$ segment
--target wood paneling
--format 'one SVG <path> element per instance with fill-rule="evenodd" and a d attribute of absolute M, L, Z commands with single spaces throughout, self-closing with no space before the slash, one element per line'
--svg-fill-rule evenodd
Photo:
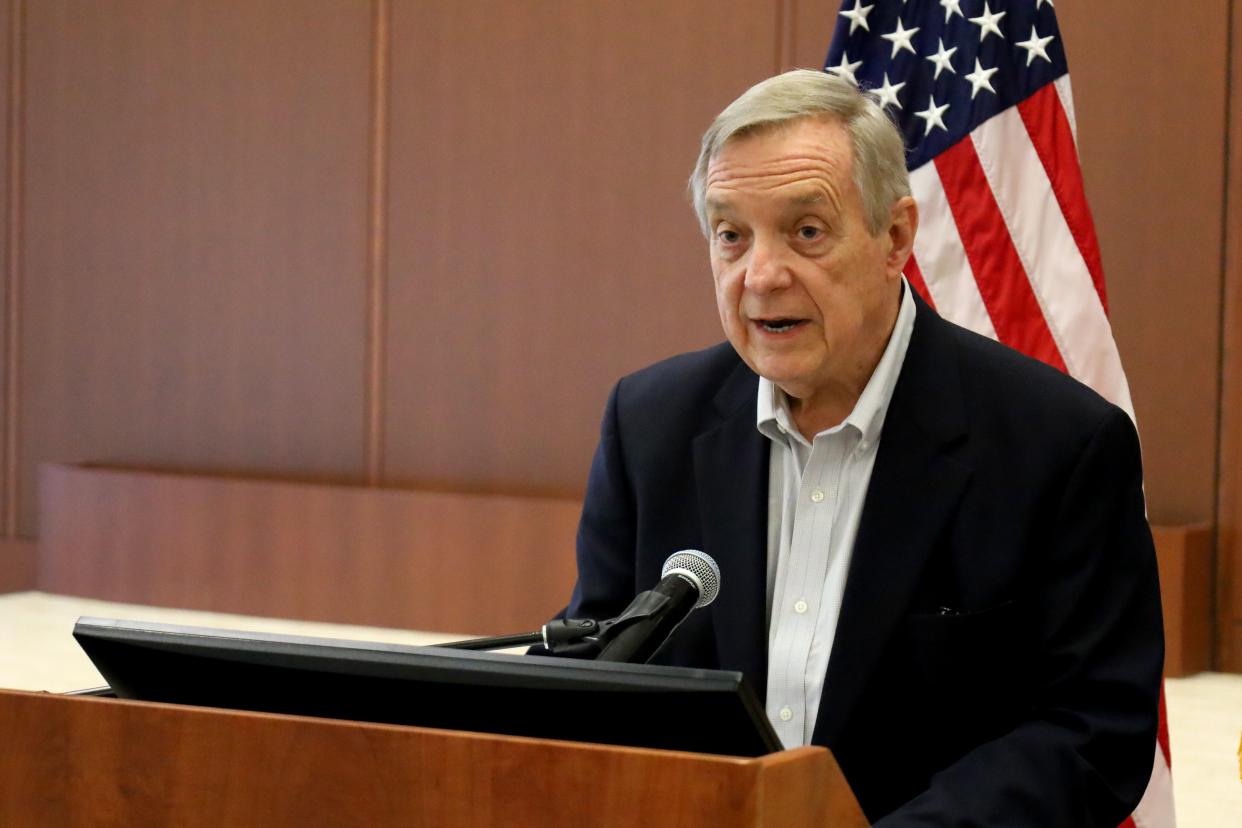
<path fill-rule="evenodd" d="M 24 301 L 22 307 L 21 530 L 35 531 L 34 468 L 45 459 L 87 459 L 181 467 L 253 470 L 274 474 L 360 476 L 362 459 L 368 116 L 371 18 L 369 5 L 348 0 L 181 2 L 165 0 L 39 1 L 28 7 Z"/>
<path fill-rule="evenodd" d="M 1221 365 L 1221 395 L 1219 429 L 1219 473 L 1216 574 L 1217 580 L 1217 668 L 1242 673 L 1242 3 L 1234 3 L 1230 96 L 1230 114 L 1228 138 L 1229 164 L 1227 179 L 1225 225 L 1226 237 L 1223 294 L 1223 343 Z"/>
<path fill-rule="evenodd" d="M 775 828 L 865 828 L 866 824 L 831 754 L 821 747 L 804 747 L 754 759 L 637 749 L 169 705 L 0 691 L 0 729 L 11 749 L 0 751 L 0 824 L 68 828 L 121 825 L 234 826 L 432 826 L 538 828 L 626 828 L 637 825 Z"/>
<path fill-rule="evenodd" d="M 812 0 L 790 0 L 792 24 L 789 55 L 785 66 L 780 69 L 801 68 L 820 68 L 824 65 L 837 20 L 837 15 L 840 4 L 835 2 L 816 2 Z"/>
<path fill-rule="evenodd" d="M 345 623 L 482 634 L 503 634 L 535 630 L 566 603 L 574 580 L 573 544 L 580 505 L 579 501 L 421 492 L 48 465 L 40 476 L 40 588 L 47 591 L 144 604 Z"/>
<path fill-rule="evenodd" d="M 388 192 L 388 142 L 390 97 L 391 29 L 391 0 L 372 0 L 371 89 L 368 227 L 365 401 L 365 457 L 366 483 L 377 486 L 381 481 L 383 469 L 384 360 L 387 286 Z"/>
<path fill-rule="evenodd" d="M 28 591 L 37 588 L 37 547 L 34 541 L 18 539 L 0 539 L 0 593 Z"/>
<path fill-rule="evenodd" d="M 837 2 L 731 0 L 463 3 L 446 0 L 232 0 L 181 2 L 170 0 L 12 0 L 0 4 L 0 27 L 12 9 L 25 8 L 20 177 L 0 177 L 24 246 L 0 252 L 20 259 L 21 304 L 0 306 L 0 343 L 19 333 L 20 371 L 6 374 L 1 426 L 16 424 L 15 481 L 0 496 L 21 534 L 36 532 L 35 469 L 41 461 L 91 461 L 497 492 L 580 496 L 604 396 L 617 377 L 654 359 L 719 340 L 705 249 L 683 191 L 701 131 L 724 103 L 777 68 L 820 65 L 837 19 Z M 1220 518 L 1219 594 L 1227 662 L 1242 671 L 1242 548 L 1242 379 L 1238 209 L 1230 211 L 1219 494 L 1215 488 L 1227 40 L 1228 0 L 1168 6 L 1138 16 L 1124 0 L 1064 1 L 1057 6 L 1073 72 L 1084 171 L 1103 250 L 1116 336 L 1129 374 L 1143 438 L 1151 517 L 1161 524 L 1192 524 Z M 1232 208 L 1242 201 L 1237 165 L 1229 169 Z M 1242 157 L 1237 125 L 1229 127 L 1232 158 Z M 0 52 L 0 90 L 10 63 Z"/>
<path fill-rule="evenodd" d="M 1057 3 L 1072 74 L 1083 172 L 1100 239 L 1114 332 L 1130 383 L 1143 445 L 1149 512 L 1154 523 L 1183 524 L 1213 521 L 1214 503 L 1221 263 L 1228 0 L 1154 7 L 1139 15 L 1128 0 Z"/>
<path fill-rule="evenodd" d="M 776 16 L 772 3 L 636 0 L 583 3 L 516 2 L 489 4 L 397 1 L 393 9 L 386 443 L 387 480 L 488 490 L 580 494 L 607 390 L 620 375 L 657 359 L 720 340 L 706 251 L 684 191 L 702 131 L 725 103 L 775 68 Z"/>
<path fill-rule="evenodd" d="M 1165 676 L 1180 677 L 1210 669 L 1212 650 L 1213 534 L 1208 524 L 1187 527 L 1152 526 L 1152 532 L 1158 558 L 1165 637 Z"/>
<path fill-rule="evenodd" d="M 20 245 L 13 243 L 21 228 L 20 201 L 20 175 L 14 176 L 12 171 L 20 169 L 22 94 L 21 74 L 23 1 L 18 0 L 0 3 L 0 94 L 4 95 L 5 124 L 0 133 L 0 191 L 3 195 L 4 225 L 0 235 L 0 374 L 0 537 L 12 537 L 16 532 L 17 448 L 16 419 L 18 346 L 20 295 L 20 263 L 9 255 L 20 252 Z"/>

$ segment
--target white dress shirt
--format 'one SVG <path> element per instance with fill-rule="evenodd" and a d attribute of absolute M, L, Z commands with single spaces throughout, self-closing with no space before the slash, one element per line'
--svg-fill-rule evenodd
<path fill-rule="evenodd" d="M 862 507 L 877 453 L 884 418 L 909 344 L 915 316 L 914 302 L 904 277 L 899 315 L 883 355 L 850 414 L 841 424 L 818 433 L 809 443 L 793 423 L 785 393 L 767 379 L 759 378 L 756 428 L 771 441 L 768 500 L 767 589 L 769 644 L 766 712 L 783 744 L 788 748 L 811 743 Z"/>

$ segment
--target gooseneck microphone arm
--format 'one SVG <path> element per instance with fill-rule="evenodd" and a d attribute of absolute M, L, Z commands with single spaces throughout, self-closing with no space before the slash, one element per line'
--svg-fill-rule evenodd
<path fill-rule="evenodd" d="M 503 636 L 471 639 L 436 645 L 441 647 L 468 650 L 488 650 L 538 644 L 542 644 L 549 653 L 571 655 L 603 661 L 641 663 L 649 661 L 693 610 L 710 604 L 718 594 L 720 583 L 719 568 L 711 557 L 697 550 L 682 550 L 669 557 L 663 566 L 661 580 L 650 590 L 640 593 L 618 617 L 601 622 L 585 619 L 559 619 L 545 624 L 540 631 Z"/>
<path fill-rule="evenodd" d="M 527 645 L 542 644 L 550 652 L 555 653 L 567 646 L 585 640 L 599 632 L 601 624 L 593 620 L 585 619 L 558 619 L 547 623 L 540 631 L 501 636 L 468 639 L 433 645 L 439 647 L 475 651 L 502 649 Z"/>

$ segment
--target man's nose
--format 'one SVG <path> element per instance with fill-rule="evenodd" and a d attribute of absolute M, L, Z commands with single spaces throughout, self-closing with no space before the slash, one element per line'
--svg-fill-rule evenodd
<path fill-rule="evenodd" d="M 787 259 L 788 252 L 780 242 L 775 240 L 756 238 L 752 245 L 745 280 L 745 287 L 756 294 L 764 294 L 787 287 L 791 284 L 792 278 Z"/>

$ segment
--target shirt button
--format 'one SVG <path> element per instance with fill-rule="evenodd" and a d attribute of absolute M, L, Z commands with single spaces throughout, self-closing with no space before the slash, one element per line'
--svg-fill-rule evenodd
<path fill-rule="evenodd" d="M 783 707 L 779 712 L 779 718 L 783 721 L 790 721 L 793 715 L 792 710 L 788 707 Z"/>
<path fill-rule="evenodd" d="M 800 614 L 804 614 L 808 609 L 808 605 L 805 600 L 799 599 L 794 605 L 794 609 L 796 613 Z"/>
<path fill-rule="evenodd" d="M 811 500 L 816 503 L 823 502 L 825 495 L 822 489 L 816 487 L 811 494 Z"/>

